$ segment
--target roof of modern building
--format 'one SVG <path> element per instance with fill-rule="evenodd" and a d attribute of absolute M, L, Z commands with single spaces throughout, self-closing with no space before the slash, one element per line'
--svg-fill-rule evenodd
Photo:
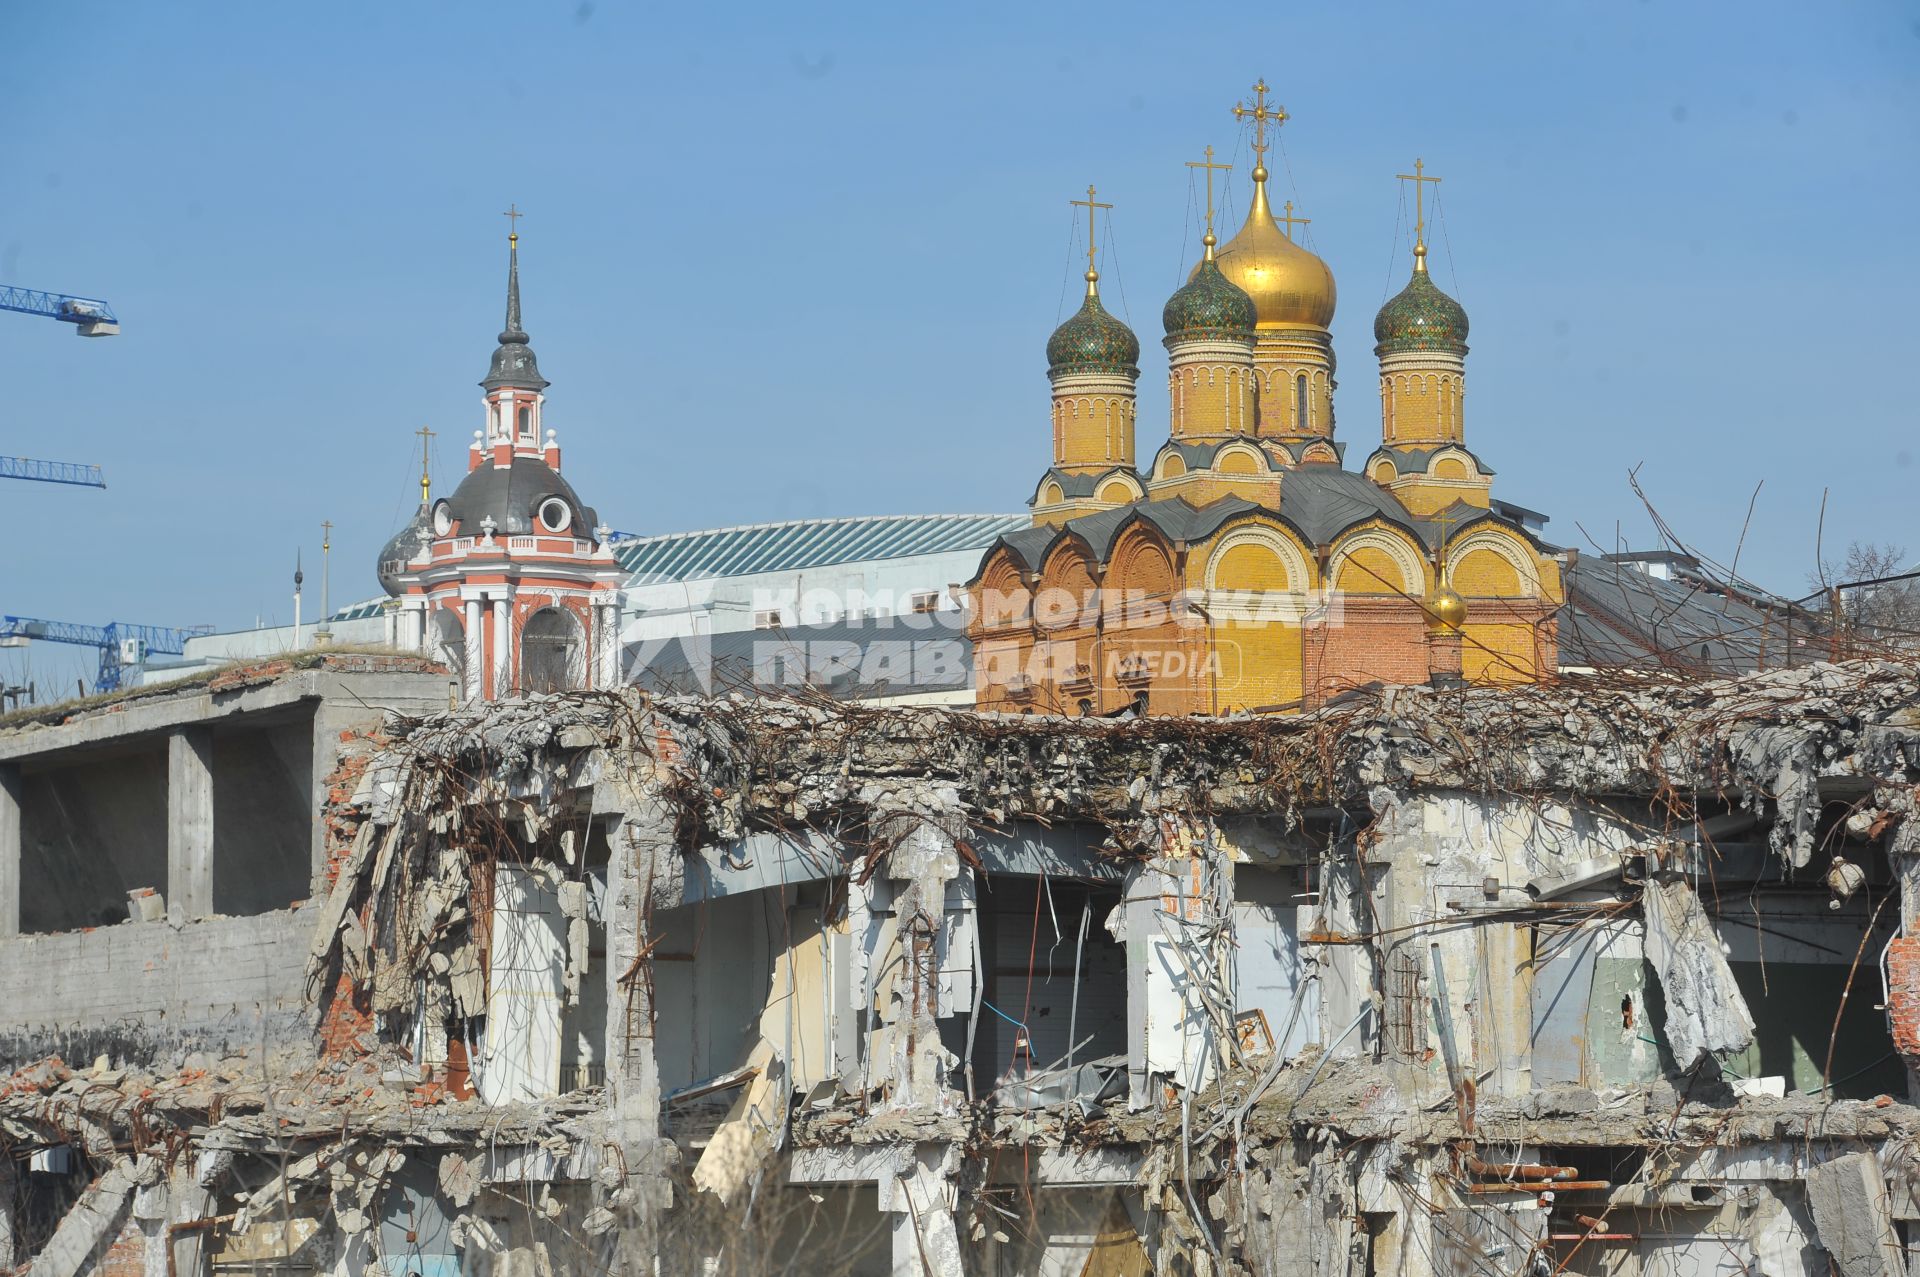
<path fill-rule="evenodd" d="M 623 655 L 624 680 L 657 693 L 712 694 L 728 693 L 821 695 L 840 700 L 963 692 L 973 687 L 972 642 L 965 633 L 963 613 L 908 614 L 653 640 L 625 645 Z"/>
<path fill-rule="evenodd" d="M 1566 570 L 1567 599 L 1559 624 L 1560 663 L 1563 667 L 1662 669 L 1721 675 L 1824 659 L 1823 633 L 1807 613 L 1770 598 L 1755 597 L 1712 576 L 1689 556 L 1638 555 L 1576 558 Z M 1656 561 L 1676 569 L 1672 576 L 1657 576 L 1637 564 Z"/>
<path fill-rule="evenodd" d="M 615 543 L 614 556 L 629 574 L 628 586 L 794 571 L 837 564 L 985 549 L 1001 535 L 1031 523 L 1029 514 L 960 514 L 880 516 L 810 519 L 720 528 L 635 538 Z"/>

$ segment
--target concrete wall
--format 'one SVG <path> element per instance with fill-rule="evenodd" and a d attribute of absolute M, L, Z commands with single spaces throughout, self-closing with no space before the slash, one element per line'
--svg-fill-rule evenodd
<path fill-rule="evenodd" d="M 0 1071 L 55 1053 L 70 1061 L 89 1062 L 100 1053 L 145 1064 L 186 1050 L 231 1051 L 290 1048 L 310 1054 L 312 1037 L 303 1020 L 303 969 L 313 922 L 308 910 L 273 912 L 256 917 L 204 919 L 177 929 L 166 922 L 134 923 L 55 935 L 26 935 L 0 941 Z"/>
<path fill-rule="evenodd" d="M 115 924 L 128 918 L 127 891 L 147 887 L 162 893 L 175 923 L 216 913 L 255 914 L 308 898 L 326 862 L 326 830 L 316 816 L 343 785 L 350 795 L 354 780 L 338 775 L 342 743 L 379 731 L 388 710 L 417 715 L 446 707 L 446 676 L 404 668 L 352 668 L 350 664 L 240 678 L 230 685 L 190 688 L 131 699 L 60 722 L 0 731 L 0 936 Z"/>

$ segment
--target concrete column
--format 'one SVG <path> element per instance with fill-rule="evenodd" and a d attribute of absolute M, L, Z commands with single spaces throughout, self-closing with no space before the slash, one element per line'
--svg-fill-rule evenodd
<path fill-rule="evenodd" d="M 891 1246 L 891 1277 L 938 1277 L 963 1271 L 964 1264 L 953 1214 L 955 1203 L 953 1177 L 959 1169 L 959 1158 L 950 1144 L 926 1144 L 913 1147 L 910 1167 L 898 1175 L 884 1177 L 877 1183 L 881 1210 L 892 1213 Z"/>
<path fill-rule="evenodd" d="M 169 919 L 176 924 L 211 914 L 213 907 L 213 867 L 214 822 L 211 730 L 205 726 L 177 729 L 169 735 L 167 801 L 168 839 L 168 875 L 167 894 Z"/>
<path fill-rule="evenodd" d="M 484 646 L 482 624 L 482 600 L 468 597 L 464 602 L 464 644 L 465 650 L 463 699 L 468 702 L 479 699 L 484 685 L 483 678 Z"/>
<path fill-rule="evenodd" d="M 662 891 L 680 860 L 674 812 L 660 798 L 654 781 L 627 775 L 622 767 L 602 776 L 596 786 L 595 809 L 613 814 L 606 830 L 611 850 L 606 918 L 607 959 L 602 968 L 608 1007 L 605 1052 L 610 1099 L 607 1131 L 617 1144 L 628 1179 L 616 1209 L 624 1253 L 642 1255 L 654 1252 L 656 1218 L 673 1204 L 665 1170 L 674 1146 L 660 1135 L 660 1078 L 654 1044 L 653 980 L 647 969 L 653 904 L 648 894 Z"/>
<path fill-rule="evenodd" d="M 18 935 L 22 915 L 20 897 L 22 852 L 21 778 L 17 765 L 0 764 L 0 937 Z M 4 1257 L 0 1257 L 0 1268 L 5 1265 Z"/>
<path fill-rule="evenodd" d="M 888 848 L 886 872 L 895 885 L 894 910 L 903 961 L 895 980 L 886 1018 L 889 1030 L 886 1061 L 876 1061 L 876 1070 L 894 1083 L 886 1108 L 920 1110 L 945 1108 L 953 1098 L 947 1079 L 947 1053 L 939 1037 L 939 967 L 937 947 L 944 922 L 947 883 L 960 872 L 956 841 L 964 825 L 952 792 L 929 794 L 925 800 L 876 810 L 872 820 L 880 844 Z"/>
<path fill-rule="evenodd" d="M 492 683 L 494 699 L 504 697 L 510 692 L 511 664 L 511 599 L 497 596 L 492 601 L 494 640 Z"/>

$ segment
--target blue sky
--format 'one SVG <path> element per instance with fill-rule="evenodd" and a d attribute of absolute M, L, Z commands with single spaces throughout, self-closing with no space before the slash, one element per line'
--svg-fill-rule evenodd
<path fill-rule="evenodd" d="M 1338 281 L 1339 431 L 1356 463 L 1379 438 L 1370 318 L 1407 275 L 1408 221 L 1394 177 L 1420 155 L 1444 181 L 1434 272 L 1472 313 L 1467 439 L 1498 472 L 1495 494 L 1552 514 L 1549 535 L 1587 550 L 1655 538 L 1625 478 L 1632 466 L 1670 524 L 1710 554 L 1731 558 L 1754 486 L 1763 482 L 1741 571 L 1796 593 L 1811 565 L 1823 488 L 1828 554 L 1854 538 L 1919 544 L 1909 496 L 1920 473 L 1911 367 L 1913 213 L 1920 199 L 1920 9 L 1910 4 L 1553 3 L 1186 6 L 653 6 L 525 1 L 509 5 L 6 5 L 0 18 L 10 68 L 0 109 L 0 281 L 107 297 L 125 322 L 120 338 L 81 342 L 62 325 L 0 312 L 0 452 L 104 464 L 107 492 L 13 482 L 1 490 L 0 613 L 235 627 L 287 619 L 295 547 L 315 566 L 322 519 L 334 522 L 334 601 L 374 594 L 373 558 L 415 500 L 419 425 L 440 431 L 437 489 L 456 481 L 501 314 L 507 203 L 522 207 L 524 307 L 572 479 L 614 527 L 641 533 L 826 514 L 1018 510 L 1048 456 L 1044 339 L 1074 300 L 1073 198 L 1092 180 L 1112 202 L 1105 295 L 1143 337 L 1140 454 L 1148 457 L 1167 429 L 1158 310 L 1198 251 L 1197 197 L 1183 164 L 1210 143 L 1236 161 L 1225 230 L 1243 214 L 1249 155 L 1228 109 L 1262 75 L 1289 111 L 1276 197 L 1296 199 Z"/>

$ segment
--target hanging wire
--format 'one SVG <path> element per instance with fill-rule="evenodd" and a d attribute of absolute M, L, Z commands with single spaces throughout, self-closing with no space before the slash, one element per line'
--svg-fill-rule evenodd
<path fill-rule="evenodd" d="M 1433 194 L 1435 206 L 1435 221 L 1440 227 L 1448 260 L 1450 281 L 1453 287 L 1453 296 L 1464 303 L 1458 282 L 1457 273 L 1444 218 L 1439 188 L 1436 183 Z"/>
<path fill-rule="evenodd" d="M 1390 243 L 1389 257 L 1381 300 L 1383 305 L 1392 292 L 1394 279 L 1394 264 L 1397 259 L 1398 247 L 1404 225 L 1405 201 L 1405 188 L 1403 183 L 1395 183 L 1400 189 L 1396 213 L 1396 223 Z"/>
<path fill-rule="evenodd" d="M 1061 289 L 1056 311 L 1055 326 L 1057 327 L 1065 318 L 1064 306 L 1071 280 L 1074 273 L 1076 233 L 1079 221 L 1077 214 L 1070 207 L 1067 228 L 1067 235 Z"/>
<path fill-rule="evenodd" d="M 1288 189 L 1296 206 L 1304 206 L 1304 201 L 1297 185 L 1285 147 L 1283 130 L 1277 127 L 1274 131 L 1274 148 L 1281 156 L 1287 176 Z M 1303 232 L 1302 239 L 1310 251 L 1317 251 L 1317 246 L 1312 236 L 1310 221 Z"/>
<path fill-rule="evenodd" d="M 1182 275 L 1186 269 L 1186 246 L 1189 241 L 1191 230 L 1197 218 L 1196 206 L 1198 201 L 1195 171 L 1189 168 L 1188 198 L 1185 215 L 1183 219 L 1183 235 L 1178 257 L 1175 264 L 1175 276 L 1173 287 L 1176 291 L 1182 284 Z"/>
<path fill-rule="evenodd" d="M 1106 214 L 1106 227 L 1105 246 L 1106 260 L 1112 265 L 1111 274 L 1120 292 L 1122 303 L 1122 315 L 1130 327 L 1132 322 L 1127 303 L 1123 277 L 1118 263 L 1112 209 L 1107 209 Z"/>
<path fill-rule="evenodd" d="M 1245 128 L 1236 130 L 1234 150 L 1228 160 L 1232 167 L 1223 175 L 1222 194 L 1222 208 L 1236 207 L 1234 184 L 1234 175 L 1240 170 L 1242 153 L 1246 143 Z"/>

